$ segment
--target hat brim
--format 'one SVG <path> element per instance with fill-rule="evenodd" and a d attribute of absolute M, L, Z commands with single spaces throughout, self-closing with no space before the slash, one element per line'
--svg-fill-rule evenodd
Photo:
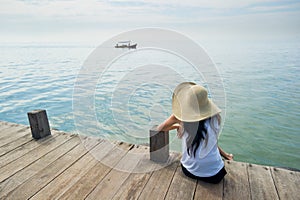
<path fill-rule="evenodd" d="M 204 104 L 197 99 L 197 95 L 191 95 L 190 89 L 191 90 L 193 86 L 200 87 L 202 88 L 199 88 L 206 91 L 203 87 L 199 86 L 196 86 L 196 84 L 191 82 L 184 82 L 176 87 L 173 94 L 172 101 L 172 111 L 175 117 L 180 120 L 186 122 L 194 122 L 203 120 L 211 117 L 221 112 L 221 110 L 218 106 L 213 103 L 213 101 L 207 98 Z"/>

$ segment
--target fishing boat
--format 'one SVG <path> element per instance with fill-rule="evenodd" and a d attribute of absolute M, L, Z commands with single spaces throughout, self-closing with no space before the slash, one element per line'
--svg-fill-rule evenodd
<path fill-rule="evenodd" d="M 115 46 L 115 48 L 125 48 L 132 49 L 136 49 L 137 45 L 138 44 L 131 44 L 131 41 L 119 41 Z"/>

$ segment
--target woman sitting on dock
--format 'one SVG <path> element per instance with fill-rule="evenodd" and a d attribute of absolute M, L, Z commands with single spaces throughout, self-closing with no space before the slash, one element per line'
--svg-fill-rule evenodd
<path fill-rule="evenodd" d="M 221 110 L 208 98 L 207 90 L 201 86 L 191 82 L 185 82 L 180 84 L 175 88 L 172 99 L 172 115 L 159 126 L 158 125 L 158 130 L 169 131 L 167 130 L 177 129 L 177 133 L 178 137 L 183 139 L 182 144 L 183 151 L 181 161 L 182 170 L 185 175 L 191 178 L 200 180 L 211 183 L 219 183 L 227 173 L 224 166 L 224 162 L 222 161 L 221 156 L 228 160 L 233 160 L 233 155 L 225 152 L 220 148 L 218 146 L 217 142 L 220 129 L 221 119 L 220 114 Z"/>

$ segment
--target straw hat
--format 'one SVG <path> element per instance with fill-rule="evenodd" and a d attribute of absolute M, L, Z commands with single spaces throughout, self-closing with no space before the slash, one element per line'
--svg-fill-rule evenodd
<path fill-rule="evenodd" d="M 172 111 L 176 118 L 182 121 L 187 122 L 194 122 L 203 120 L 213 116 L 221 112 L 221 110 L 208 98 L 208 94 L 207 90 L 203 87 L 192 82 L 183 82 L 176 87 L 173 94 L 172 101 Z"/>

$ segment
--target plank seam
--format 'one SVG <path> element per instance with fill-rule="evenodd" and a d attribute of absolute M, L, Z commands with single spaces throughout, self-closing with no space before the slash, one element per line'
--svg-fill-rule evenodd
<path fill-rule="evenodd" d="M 54 151 L 61 146 L 68 142 L 75 137 L 71 136 L 68 138 L 62 143 L 46 153 L 37 160 L 36 159 L 33 163 L 38 161 L 40 159 L 44 157 Z M 64 155 L 68 152 L 70 151 L 70 150 L 66 152 L 66 153 L 59 157 L 55 160 L 53 161 L 54 162 L 58 159 Z M 72 148 L 72 149 L 76 147 L 79 143 L 75 146 L 73 147 Z M 52 164 L 51 163 L 53 162 L 50 163 L 48 164 Z"/>
<path fill-rule="evenodd" d="M 59 146 L 58 146 L 54 149 L 48 152 L 41 157 L 30 164 L 24 167 L 13 175 L 8 178 L 10 178 L 21 172 L 21 171 L 25 170 L 32 165 L 37 162 L 42 158 L 53 151 L 57 148 L 61 146 L 60 144 Z M 6 194 L 3 196 L 5 197 L 12 193 L 15 190 L 21 186 L 19 185 L 22 185 L 38 173 L 41 171 L 37 171 L 29 177 L 28 176 L 26 180 L 25 180 L 19 184 Z M 49 163 L 48 164 L 48 165 L 43 168 L 41 169 L 43 169 L 49 165 L 50 165 L 58 159 L 64 155 L 72 149 L 73 149 L 72 147 L 69 151 L 65 152 L 55 160 Z M 64 144 L 72 139 L 73 137 L 69 138 L 62 144 Z M 9 179 L 6 179 L 5 181 L 1 182 L 1 184 L 5 182 L 7 180 Z M 0 199 L 2 198 L 1 196 Z"/>
<path fill-rule="evenodd" d="M 192 199 L 195 199 L 195 196 L 198 185 L 198 181 L 200 180 L 196 180 L 196 186 L 195 186 L 193 194 Z"/>
<path fill-rule="evenodd" d="M 106 176 L 103 176 L 99 183 L 96 184 L 93 188 L 84 198 L 84 200 L 86 200 L 87 197 L 96 189 L 98 185 L 102 183 L 103 181 L 113 169 L 122 159 L 124 157 L 128 154 L 130 147 L 131 149 L 133 145 L 134 146 L 132 143 L 131 146 L 130 145 L 129 149 L 127 149 L 126 153 L 122 156 L 114 166 L 108 170 L 108 172 L 104 175 Z"/>
<path fill-rule="evenodd" d="M 25 181 L 21 184 L 19 185 L 3 197 L 5 198 L 11 195 L 12 192 L 13 194 L 13 192 L 24 184 L 26 184 L 26 182 L 38 173 L 38 172 L 32 176 Z M 55 160 L 47 165 L 45 168 L 50 165 L 54 162 L 62 157 L 73 149 L 77 146 L 79 145 L 79 143 L 73 147 L 68 151 L 66 152 Z M 32 198 L 32 197 L 31 195 L 28 199 Z"/>
<path fill-rule="evenodd" d="M 147 181 L 143 186 L 139 194 L 136 199 L 140 199 L 139 198 L 142 193 L 142 192 L 150 179 L 153 173 L 153 171 L 149 173 L 148 171 L 149 174 L 151 175 L 149 176 Z M 129 178 L 131 174 L 132 176 L 132 173 L 130 173 L 130 175 L 126 178 L 124 182 L 126 182 Z M 112 197 L 113 200 L 117 194 L 117 191 Z M 147 174 L 147 171 L 146 173 L 143 174 Z"/>
<path fill-rule="evenodd" d="M 68 167 L 52 179 L 43 187 L 38 190 L 38 191 L 31 195 L 28 199 L 30 199 L 34 196 L 40 191 L 44 188 L 55 179 L 59 176 L 67 169 L 74 164 L 74 162 L 70 164 L 69 167 Z M 78 144 L 74 146 L 74 147 L 64 154 L 54 161 L 52 163 L 59 159 L 60 158 L 65 155 L 72 150 L 77 147 L 80 143 L 78 143 Z M 77 162 L 77 161 L 78 160 L 74 161 Z M 50 162 L 49 166 L 51 164 Z"/>
<path fill-rule="evenodd" d="M 86 200 L 86 199 L 96 188 L 103 180 L 103 178 L 104 180 L 106 176 L 111 172 L 113 168 L 110 168 L 110 170 L 108 170 L 106 174 L 104 174 L 106 175 L 102 177 L 99 183 L 96 184 L 90 192 L 86 194 L 86 196 L 82 199 Z"/>
<path fill-rule="evenodd" d="M 19 145 L 12 149 L 5 152 L 4 154 L 0 155 L 0 157 L 1 157 L 14 150 L 20 147 L 21 146 L 25 145 L 30 142 L 34 140 L 33 138 L 29 140 L 24 142 L 25 143 L 20 143 Z M 14 142 L 16 141 L 11 141 L 11 142 L 6 144 L 6 145 Z M 3 148 L 3 146 L 6 146 L 4 145 L 0 147 L 1 148 Z"/>
<path fill-rule="evenodd" d="M 275 187 L 278 198 L 280 200 L 280 197 L 278 189 L 275 181 L 273 171 L 275 169 L 270 167 L 269 169 L 270 169 L 271 176 L 274 184 L 274 188 Z"/>
<path fill-rule="evenodd" d="M 83 154 L 77 159 L 73 162 L 66 168 L 60 173 L 52 179 L 45 185 L 39 190 L 29 197 L 29 199 L 36 195 L 36 194 L 47 186 L 58 177 L 72 166 L 79 160 L 84 157 L 88 152 L 89 154 L 89 151 L 95 148 L 99 143 L 96 144 L 89 149 L 90 150 L 85 149 L 86 152 Z M 74 146 L 75 147 L 71 149 L 73 149 L 79 145 L 83 143 L 81 143 L 79 142 L 78 144 Z"/>
<path fill-rule="evenodd" d="M 7 135 L 5 135 L 5 133 L 2 135 L 1 133 L 8 131 L 10 129 L 14 127 L 10 126 L 5 128 L 1 130 L 0 131 L 0 139 L 7 137 Z M 16 129 L 19 130 L 21 129 Z"/>
<path fill-rule="evenodd" d="M 154 171 L 152 171 L 151 174 L 148 179 L 147 183 L 145 184 L 144 185 L 140 193 L 137 198 L 138 199 L 139 199 L 144 190 L 152 176 L 153 176 Z"/>
<path fill-rule="evenodd" d="M 65 193 L 66 192 L 75 185 L 78 181 L 79 180 L 83 177 L 84 177 L 86 173 L 88 173 L 89 170 L 90 170 L 97 165 L 97 162 L 95 162 L 90 168 L 90 169 L 86 172 L 77 180 L 70 185 L 67 186 L 69 187 L 65 187 L 63 192 L 61 192 L 59 196 L 54 199 L 60 199 Z M 102 140 L 95 146 L 96 149 L 96 146 L 97 146 L 102 142 L 104 141 Z M 94 159 L 96 158 L 92 155 L 92 156 Z"/>
<path fill-rule="evenodd" d="M 249 164 L 246 164 L 247 177 L 249 186 L 250 199 L 252 199 L 252 190 L 250 182 L 249 169 Z"/>
<path fill-rule="evenodd" d="M 36 162 L 44 156 L 48 154 L 50 152 L 54 150 L 55 149 L 51 150 L 39 158 L 26 165 L 22 166 L 22 168 L 12 174 L 11 174 L 6 178 L 1 181 L 0 182 L 1 183 L 5 182 L 8 179 L 24 169 Z M 0 170 L 11 163 L 18 160 L 19 159 L 20 159 L 28 154 L 29 154 L 37 148 L 40 146 L 37 146 L 37 147 L 23 155 L 19 157 L 14 160 L 13 160 L 5 165 L 1 167 L 0 166 Z M 24 144 L 22 145 L 24 145 L 28 144 L 26 143 Z M 51 140 L 53 139 L 52 137 Z M 55 137 L 57 137 L 56 135 Z M 22 146 L 21 144 L 20 146 Z"/>
<path fill-rule="evenodd" d="M 224 176 L 222 180 L 221 179 L 222 183 L 222 195 L 221 199 L 224 199 L 224 184 L 225 180 L 224 182 Z"/>
<path fill-rule="evenodd" d="M 28 128 L 23 128 L 15 130 L 14 131 L 13 129 L 11 133 L 15 133 L 15 135 L 14 135 L 16 138 L 14 140 L 6 142 L 2 144 L 0 144 L 0 147 L 2 147 L 18 139 L 27 135 L 27 134 L 30 134 L 30 131 L 29 130 L 25 130 Z M 1 140 L 6 137 L 7 136 L 3 136 L 5 137 L 1 137 Z M 11 137 L 7 137 L 7 138 L 11 139 Z M 26 132 L 28 131 L 28 133 Z"/>
<path fill-rule="evenodd" d="M 41 141 L 41 143 L 40 144 L 32 149 L 26 153 L 14 159 L 2 166 L 0 168 L 1 169 L 7 165 L 21 158 L 27 154 L 33 151 L 37 148 L 38 148 L 43 144 L 47 142 L 47 140 L 51 140 L 57 137 L 59 135 L 54 135 L 56 136 L 52 136 L 51 138 L 46 137 L 48 138 L 42 138 L 45 140 Z M 31 142 L 33 142 L 36 140 L 32 140 L 28 141 L 28 142 L 24 144 L 19 146 L 13 150 L 11 151 L 9 152 L 11 152 L 19 148 L 21 148 L 21 146 L 25 146 L 27 144 Z"/>
<path fill-rule="evenodd" d="M 166 199 L 166 197 L 169 191 L 172 181 L 173 181 L 175 175 L 175 172 L 176 172 L 177 168 L 179 167 L 179 164 L 176 166 L 176 169 L 174 170 L 171 181 L 170 181 L 166 192 L 163 199 Z M 180 162 L 179 162 L 180 163 Z"/>
<path fill-rule="evenodd" d="M 152 171 L 147 181 L 144 185 L 140 193 L 137 198 L 138 199 L 139 199 L 143 192 L 145 188 L 148 183 L 154 172 Z"/>

